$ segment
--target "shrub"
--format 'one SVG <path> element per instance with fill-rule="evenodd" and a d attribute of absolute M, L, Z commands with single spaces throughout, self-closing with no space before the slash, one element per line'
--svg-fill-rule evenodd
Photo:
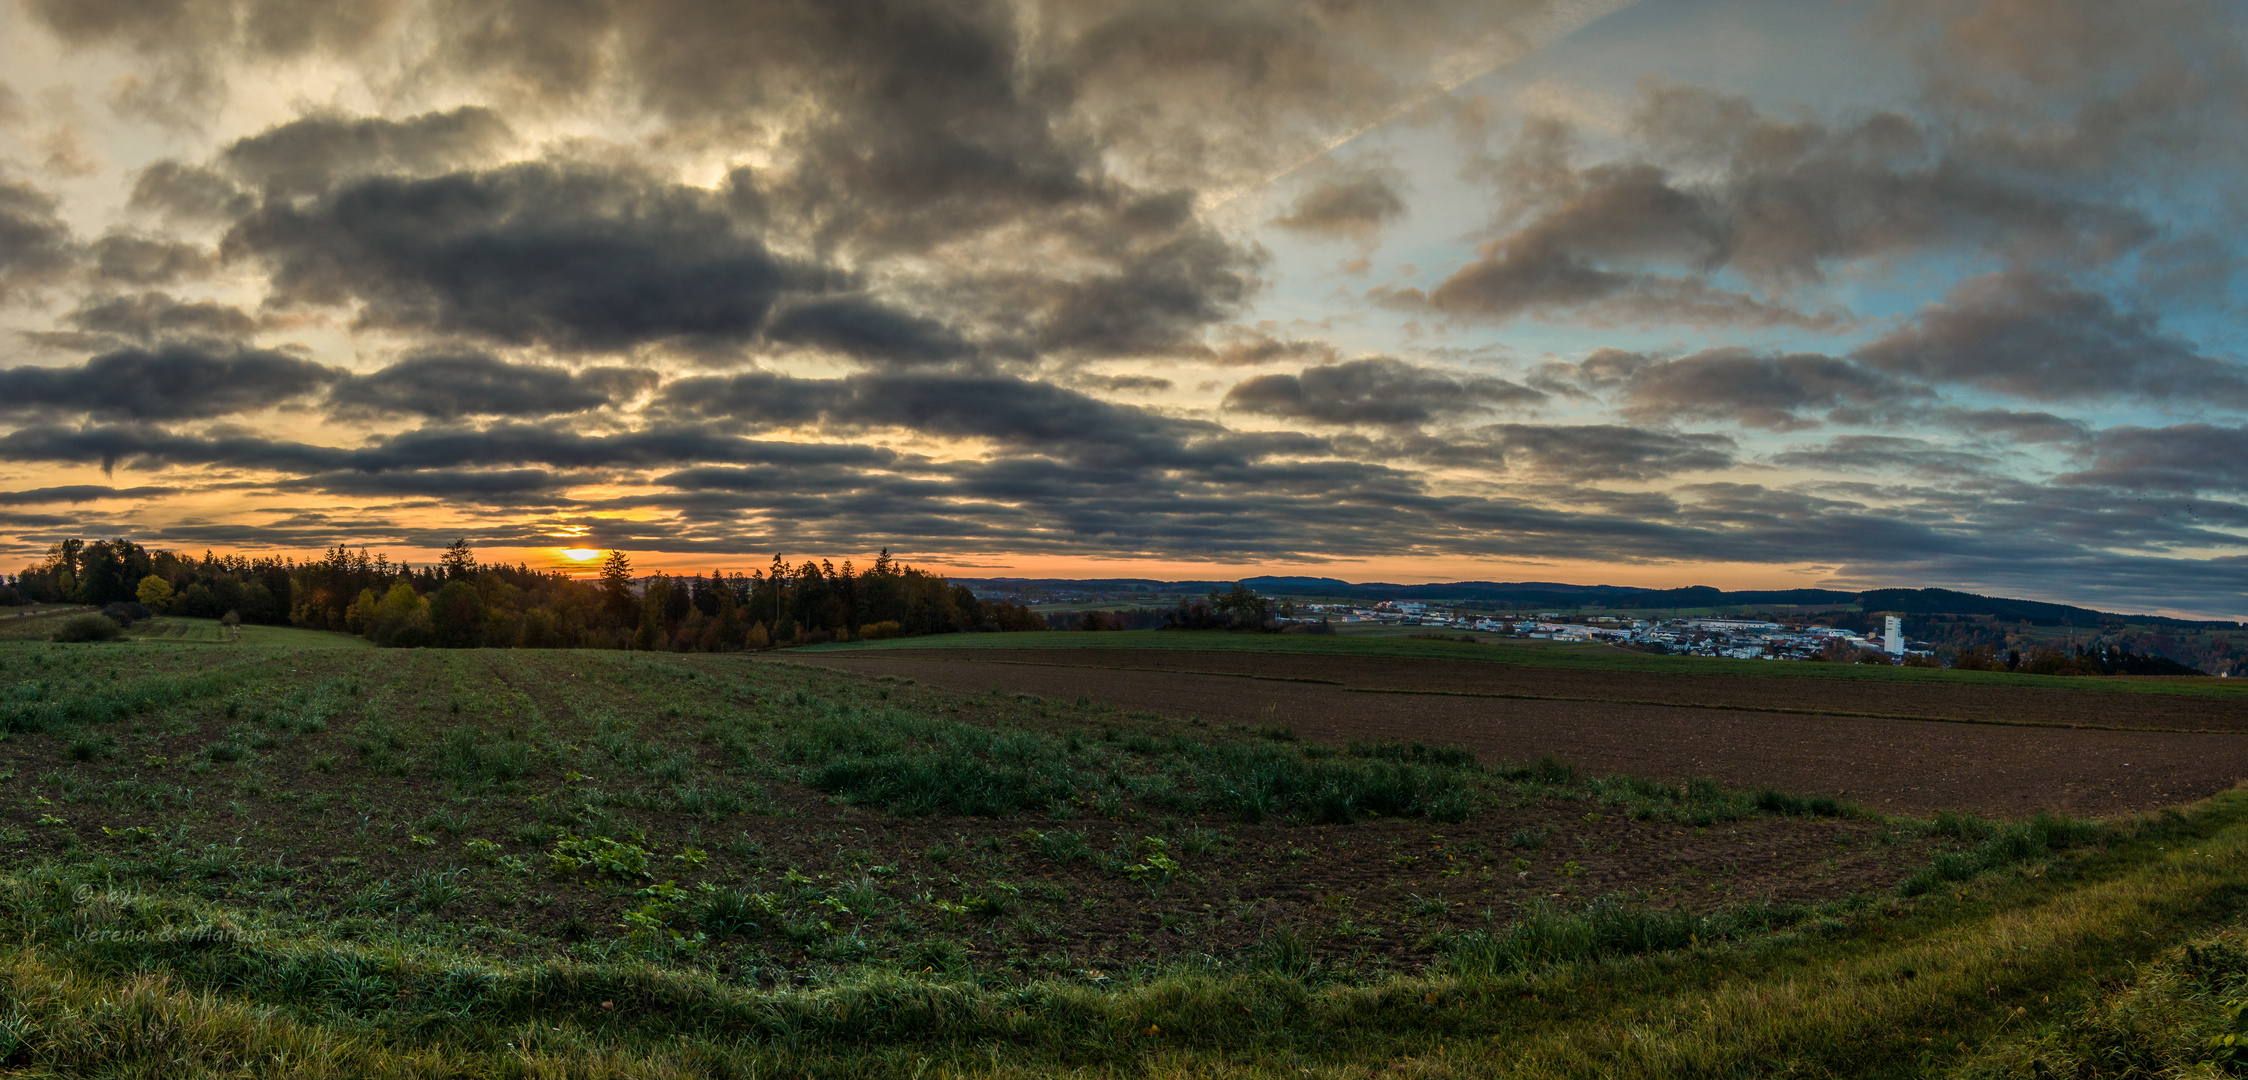
<path fill-rule="evenodd" d="M 153 617 L 153 612 L 146 606 L 137 602 L 116 602 L 103 607 L 101 614 L 117 623 L 121 628 L 129 628 L 135 621 L 145 621 Z"/>
<path fill-rule="evenodd" d="M 1834 798 L 1819 796 L 1805 797 L 1789 795 L 1775 790 L 1766 789 L 1755 797 L 1754 803 L 1757 809 L 1769 813 L 1786 816 L 1808 816 L 1835 817 L 1848 816 L 1849 810 Z"/>
<path fill-rule="evenodd" d="M 75 643 L 110 641 L 115 640 L 122 636 L 122 628 L 118 622 L 99 614 L 86 614 L 71 617 L 61 622 L 51 636 L 55 642 Z"/>
<path fill-rule="evenodd" d="M 857 635 L 860 640 L 882 640 L 900 637 L 903 632 L 902 625 L 898 622 L 890 619 L 860 626 Z"/>

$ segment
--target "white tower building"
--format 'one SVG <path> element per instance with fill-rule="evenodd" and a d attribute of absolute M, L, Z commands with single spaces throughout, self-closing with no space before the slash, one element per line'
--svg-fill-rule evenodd
<path fill-rule="evenodd" d="M 1885 616 L 1885 626 L 1884 647 L 1886 652 L 1895 656 L 1902 656 L 1905 651 L 1905 641 L 1901 627 L 1901 618 L 1897 616 Z"/>

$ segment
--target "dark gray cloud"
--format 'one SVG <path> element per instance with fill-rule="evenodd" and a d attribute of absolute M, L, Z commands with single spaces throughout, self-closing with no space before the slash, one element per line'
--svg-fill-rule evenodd
<path fill-rule="evenodd" d="M 773 342 L 830 350 L 855 358 L 901 364 L 930 364 L 945 363 L 970 357 L 977 351 L 950 328 L 933 319 L 907 314 L 862 296 L 840 296 L 791 303 L 775 313 L 765 328 L 766 337 Z"/>
<path fill-rule="evenodd" d="M 252 210 L 256 204 L 255 197 L 218 170 L 167 159 L 155 162 L 142 169 L 135 178 L 130 204 L 133 208 L 157 213 L 165 217 L 187 222 L 233 219 Z"/>
<path fill-rule="evenodd" d="M 767 442 L 691 427 L 658 428 L 612 435 L 587 435 L 536 425 L 501 423 L 481 428 L 441 427 L 417 429 L 378 439 L 355 449 L 274 439 L 227 427 L 190 435 L 128 425 L 27 425 L 0 437 L 0 460 L 99 464 L 104 467 L 212 466 L 303 474 L 350 471 L 375 472 L 529 465 L 569 470 L 635 469 L 699 463 L 800 465 L 826 463 L 884 464 L 900 460 L 900 454 L 883 448 L 844 444 Z"/>
<path fill-rule="evenodd" d="M 2110 5 L 2091 0 L 1913 0 L 1893 4 L 1905 18 L 1883 19 L 1880 24 L 1914 46 L 1926 95 L 1960 130 L 1962 151 L 2024 173 L 2129 181 L 2172 177 L 2183 162 L 2239 162 L 2248 117 L 2248 59 L 2239 46 L 2238 9 L 2223 0 L 2175 0 L 2153 5 Z"/>
<path fill-rule="evenodd" d="M 1401 192 L 1402 178 L 1388 170 L 1355 169 L 1321 177 L 1296 197 L 1288 212 L 1274 220 L 1274 224 L 1299 232 L 1354 239 L 1363 243 L 1373 240 L 1381 227 L 1403 216 L 1407 209 Z"/>
<path fill-rule="evenodd" d="M 208 301 L 182 301 L 166 293 L 152 291 L 135 294 L 88 297 L 62 319 L 95 340 L 103 336 L 149 342 L 161 337 L 190 336 L 229 339 L 245 339 L 257 331 L 257 320 L 237 307 Z"/>
<path fill-rule="evenodd" d="M 416 180 L 382 177 L 358 180 L 309 203 L 270 201 L 235 225 L 224 244 L 229 256 L 259 257 L 271 267 L 271 303 L 337 305 L 359 299 L 365 323 L 575 349 L 620 349 L 660 340 L 746 341 L 755 335 L 777 297 L 793 285 L 822 285 L 820 277 L 785 263 L 732 220 L 722 202 L 709 193 L 620 170 L 528 163 L 487 171 Z"/>
<path fill-rule="evenodd" d="M 1980 478 L 1994 473 L 2001 462 L 1989 455 L 1940 447 L 1918 438 L 1864 435 L 1839 435 L 1822 445 L 1792 449 L 1772 456 L 1772 463 L 1785 467 L 1848 472 L 1872 472 L 1952 478 Z"/>
<path fill-rule="evenodd" d="M 129 488 L 119 488 L 97 485 L 65 485 L 15 491 L 0 491 L 0 505 L 33 505 L 57 503 L 80 504 L 105 500 L 151 498 L 179 494 L 180 488 L 164 486 L 141 486 Z"/>
<path fill-rule="evenodd" d="M 187 278 L 203 277 L 212 269 L 214 261 L 211 253 L 199 244 L 127 233 L 111 233 L 94 242 L 90 248 L 97 276 L 104 281 L 133 286 L 165 285 Z"/>
<path fill-rule="evenodd" d="M 1509 462 L 1536 472 L 1569 479 L 1645 481 L 1681 473 L 1725 469 L 1735 462 L 1736 441 L 1721 434 L 1681 433 L 1618 425 L 1541 425 L 1505 424 L 1476 428 L 1468 435 L 1503 449 Z"/>
<path fill-rule="evenodd" d="M 2082 469 L 2060 475 L 2059 484 L 2108 487 L 2131 492 L 2219 493 L 2232 494 L 2248 492 L 2248 428 L 2186 423 L 2162 428 L 2120 427 L 2099 431 L 2091 442 L 2089 462 Z"/>
<path fill-rule="evenodd" d="M 514 139 L 512 130 L 496 112 L 480 106 L 464 106 L 445 112 L 434 112 L 399 120 L 319 112 L 236 141 L 222 150 L 217 160 L 248 184 L 276 195 L 310 195 L 324 191 L 340 179 L 373 174 L 390 176 L 440 174 L 483 163 Z"/>
<path fill-rule="evenodd" d="M 1235 385 L 1223 400 L 1227 409 L 1329 424 L 1415 425 L 1503 408 L 1535 405 L 1547 399 L 1544 393 L 1499 378 L 1455 372 L 1380 356 L 1308 367 L 1295 375 L 1278 374 L 1255 377 Z"/>
<path fill-rule="evenodd" d="M 308 490 L 349 497 L 404 498 L 428 497 L 450 500 L 490 501 L 499 500 L 515 504 L 530 496 L 551 496 L 596 479 L 584 474 L 561 473 L 540 469 L 486 470 L 458 469 L 435 469 L 372 473 L 351 471 L 322 473 L 286 481 L 277 486 L 289 490 Z"/>
<path fill-rule="evenodd" d="M 1174 384 L 1170 380 L 1154 376 L 1136 375 L 1101 375 L 1088 374 L 1078 376 L 1076 381 L 1080 384 L 1095 389 L 1123 393 L 1153 393 L 1172 389 Z"/>
<path fill-rule="evenodd" d="M 174 420 L 213 417 L 268 408 L 299 400 L 328 386 L 341 372 L 285 353 L 210 342 L 169 342 L 149 348 L 132 347 L 98 356 L 80 365 L 60 367 L 22 366 L 0 369 L 0 408 L 15 414 L 82 413 L 96 417 L 141 420 Z"/>
<path fill-rule="evenodd" d="M 1736 422 L 1746 426 L 1788 430 L 1817 425 L 1811 414 L 1843 414 L 1842 418 L 1872 415 L 1924 395 L 1908 385 L 1844 359 L 1813 353 L 1769 355 L 1736 348 L 1719 348 L 1637 368 L 1628 375 L 1623 395 L 1625 415 L 1645 421 L 1699 420 Z"/>
<path fill-rule="evenodd" d="M 2005 272 L 1971 279 L 1955 287 L 1943 303 L 1926 308 L 1913 323 L 1858 349 L 1856 357 L 1874 368 L 1933 382 L 1960 384 L 2038 401 L 2101 399 L 2128 396 L 2153 401 L 2212 404 L 2235 409 L 2248 408 L 2248 364 L 2204 355 L 2183 339 L 2164 332 L 2153 314 L 2118 310 L 2105 295 L 2073 288 L 2048 276 Z"/>
<path fill-rule="evenodd" d="M 0 303 L 6 303 L 36 291 L 40 286 L 76 266 L 79 256 L 70 228 L 57 214 L 58 204 L 53 197 L 21 181 L 0 177 Z"/>
<path fill-rule="evenodd" d="M 1201 332 L 1236 315 L 1262 284 L 1256 275 L 1264 256 L 1233 245 L 1194 217 L 1189 194 L 1181 192 L 1130 200 L 1110 213 L 1091 215 L 1077 229 L 1095 270 L 1074 276 L 1024 276 L 997 290 L 992 302 L 1033 312 L 1026 336 L 1037 350 L 1084 356 L 1139 356 L 1201 351 Z"/>
<path fill-rule="evenodd" d="M 1661 362 L 1658 358 L 1632 351 L 1603 347 L 1594 350 L 1581 361 L 1543 363 L 1533 369 L 1526 381 L 1533 388 L 1564 397 L 1590 397 L 1625 388 L 1644 370 Z"/>
<path fill-rule="evenodd" d="M 1510 228 L 1424 298 L 1440 311 L 1483 317 L 1571 316 L 1600 321 L 1676 321 L 1832 328 L 1844 322 L 1840 312 L 1798 310 L 1785 300 L 1791 287 L 1821 280 L 1831 263 L 1938 250 L 1986 251 L 2014 258 L 2109 260 L 2154 238 L 2155 227 L 2131 209 L 2073 196 L 1952 155 L 1939 132 L 1898 113 L 1877 113 L 1843 127 L 1765 117 L 1748 100 L 1693 87 L 1659 85 L 1648 88 L 1633 126 L 1641 144 L 1638 159 L 1576 166 L 1574 134 L 1554 121 L 1537 122 L 1491 170 L 1510 200 Z M 1711 280 L 1722 271 L 1738 274 L 1758 291 L 1729 290 Z"/>
<path fill-rule="evenodd" d="M 1226 341 L 1211 351 L 1208 359 L 1221 366 L 1257 366 L 1284 361 L 1335 360 L 1338 353 L 1333 346 L 1323 341 L 1289 340 L 1276 338 L 1264 333 L 1246 332 L 1230 335 Z"/>
<path fill-rule="evenodd" d="M 1178 468 L 1243 462 L 1256 452 L 1222 438 L 1230 434 L 1213 424 L 1173 419 L 1136 407 L 1111 403 L 1051 384 L 1005 376 L 874 373 L 838 379 L 805 379 L 760 372 L 727 377 L 701 377 L 674 381 L 664 388 L 657 405 L 674 415 L 747 421 L 774 426 L 820 425 L 843 429 L 900 428 L 937 436 L 986 439 L 1020 450 L 1063 455 L 1081 463 L 1104 463 L 1112 467 Z"/>
<path fill-rule="evenodd" d="M 1736 462 L 1737 441 L 1722 434 L 1684 433 L 1621 425 L 1538 425 L 1509 423 L 1485 425 L 1437 436 L 1417 433 L 1375 438 L 1347 435 L 1334 440 L 1336 450 L 1356 458 L 1379 461 L 1409 461 L 1481 472 L 1508 468 L 1526 480 L 1570 485 L 1552 494 L 1580 507 L 1607 506 L 1622 512 L 1637 506 L 1643 496 L 1575 486 L 1597 481 L 1643 482 L 1687 472 L 1725 469 Z M 1658 496 L 1657 512 L 1675 509 Z"/>
<path fill-rule="evenodd" d="M 654 388 L 659 378 L 652 370 L 606 366 L 578 371 L 551 365 L 510 363 L 476 351 L 417 354 L 373 373 L 339 380 L 330 391 L 328 404 L 341 415 L 416 415 L 447 421 L 470 416 L 528 417 L 573 413 L 618 404 Z"/>
<path fill-rule="evenodd" d="M 1988 438 L 1997 438 L 2036 444 L 2072 444 L 2088 440 L 2091 428 L 2083 422 L 2044 412 L 2023 412 L 2000 409 L 1952 409 L 1933 411 L 1932 418 L 1967 435 Z"/>

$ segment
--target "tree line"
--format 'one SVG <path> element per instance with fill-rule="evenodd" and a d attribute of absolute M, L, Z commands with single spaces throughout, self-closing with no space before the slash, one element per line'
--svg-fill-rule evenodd
<path fill-rule="evenodd" d="M 456 541 L 436 562 L 419 567 L 337 545 L 317 561 L 153 552 L 124 539 L 88 542 L 74 539 L 56 543 L 39 563 L 0 583 L 0 604 L 49 603 L 146 606 L 153 613 L 217 618 L 231 614 L 240 621 L 352 633 L 389 647 L 602 648 L 709 652 L 942 633 L 1046 629 L 1046 621 L 1019 604 L 983 601 L 968 588 L 898 562 L 884 549 L 865 570 L 823 559 L 791 566 L 779 555 L 762 571 L 685 576 L 634 574 L 628 553 L 613 550 L 592 581 L 518 565 L 480 562 L 466 541 Z"/>

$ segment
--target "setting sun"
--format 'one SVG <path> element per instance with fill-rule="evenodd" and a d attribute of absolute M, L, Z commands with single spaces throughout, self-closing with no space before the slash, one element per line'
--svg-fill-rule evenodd
<path fill-rule="evenodd" d="M 574 548 L 560 549 L 560 554 L 574 561 L 581 562 L 592 560 L 602 553 L 596 549 Z"/>

